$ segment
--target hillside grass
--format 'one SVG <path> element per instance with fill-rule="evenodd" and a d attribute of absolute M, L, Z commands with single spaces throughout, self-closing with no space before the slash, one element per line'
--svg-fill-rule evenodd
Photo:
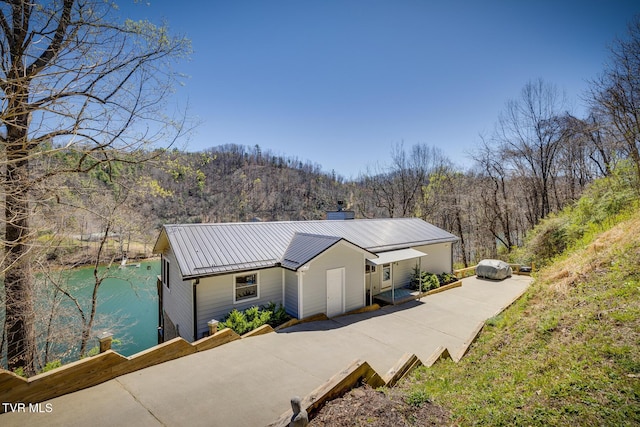
<path fill-rule="evenodd" d="M 403 385 L 408 395 L 420 393 L 452 411 L 454 423 L 461 425 L 640 425 L 640 213 L 636 200 L 630 200 L 627 204 L 596 223 L 584 222 L 583 230 L 565 243 L 566 250 L 556 255 L 537 273 L 535 282 L 519 301 L 500 315 L 487 321 L 481 334 L 466 357 L 457 364 L 450 361 L 440 363 L 431 368 L 419 368 Z M 559 217 L 560 222 L 571 225 L 572 218 Z"/>

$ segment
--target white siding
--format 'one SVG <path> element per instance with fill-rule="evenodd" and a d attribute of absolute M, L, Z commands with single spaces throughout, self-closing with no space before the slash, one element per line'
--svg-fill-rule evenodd
<path fill-rule="evenodd" d="M 265 305 L 271 302 L 278 304 L 282 304 L 282 268 L 271 268 L 258 271 L 259 293 L 259 298 L 247 301 L 240 301 L 234 305 L 234 274 L 209 277 L 200 279 L 200 283 L 196 287 L 197 295 L 198 339 L 208 332 L 207 322 L 213 319 L 220 320 L 234 309 L 243 310 L 253 306 Z"/>
<path fill-rule="evenodd" d="M 409 285 L 415 267 L 418 263 L 418 259 L 417 258 L 413 259 L 405 260 L 393 263 L 393 268 L 392 272 L 393 276 L 393 287 L 397 289 L 397 288 L 401 288 Z"/>
<path fill-rule="evenodd" d="M 394 262 L 392 267 L 393 283 L 393 287 L 397 289 L 409 285 L 415 267 L 420 266 L 421 270 L 437 274 L 446 272 L 450 273 L 452 269 L 451 243 L 442 243 L 437 244 L 415 247 L 415 249 L 428 254 L 423 257 Z M 374 290 L 374 295 L 380 292 L 379 285 L 381 266 L 377 266 L 377 272 L 372 275 Z"/>
<path fill-rule="evenodd" d="M 371 273 L 369 279 L 368 274 L 366 278 L 367 282 L 367 288 L 371 287 L 373 296 L 374 295 L 376 295 L 380 293 L 380 279 L 382 266 L 375 266 L 376 271 Z M 369 283 L 369 280 L 371 280 L 371 283 Z"/>
<path fill-rule="evenodd" d="M 285 270 L 285 296 L 286 310 L 288 314 L 297 319 L 299 315 L 298 310 L 298 273 L 294 272 L 290 270 Z"/>
<path fill-rule="evenodd" d="M 315 314 L 326 313 L 326 303 L 327 299 L 326 288 L 326 271 L 330 269 L 345 267 L 345 312 L 364 306 L 364 258 L 363 253 L 344 243 L 338 243 L 310 263 L 310 269 L 304 273 L 303 284 L 303 301 L 304 307 L 303 316 L 308 317 Z"/>
<path fill-rule="evenodd" d="M 183 281 L 181 275 L 178 264 L 172 251 L 169 248 L 163 255 L 169 262 L 169 289 L 163 283 L 163 308 L 165 312 L 179 331 L 179 335 L 188 341 L 193 341 L 193 318 L 192 309 L 193 305 L 192 294 L 192 285 L 190 281 Z"/>
<path fill-rule="evenodd" d="M 452 262 L 451 243 L 440 243 L 431 245 L 416 247 L 415 249 L 426 253 L 427 255 L 421 258 L 421 265 L 422 271 L 427 271 L 435 274 L 448 273 L 452 273 Z"/>

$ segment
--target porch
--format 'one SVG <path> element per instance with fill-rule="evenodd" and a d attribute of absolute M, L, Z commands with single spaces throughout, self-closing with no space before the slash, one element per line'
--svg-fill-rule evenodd
<path fill-rule="evenodd" d="M 382 303 L 388 305 L 394 305 L 401 304 L 413 300 L 421 298 L 421 293 L 417 290 L 413 290 L 406 288 L 397 288 L 385 291 L 373 296 L 374 301 Z"/>
<path fill-rule="evenodd" d="M 410 279 L 406 262 L 402 268 L 399 275 L 396 272 L 398 265 L 404 261 L 409 262 L 415 260 L 415 267 L 420 269 L 421 259 L 427 255 L 426 253 L 412 248 L 407 248 L 392 251 L 377 253 L 377 258 L 367 259 L 366 263 L 367 279 L 368 286 L 367 293 L 367 300 L 371 305 L 375 301 L 387 305 L 395 305 L 420 298 L 420 292 L 416 290 L 412 290 L 407 287 Z M 380 288 L 387 288 L 387 290 L 381 290 Z"/>

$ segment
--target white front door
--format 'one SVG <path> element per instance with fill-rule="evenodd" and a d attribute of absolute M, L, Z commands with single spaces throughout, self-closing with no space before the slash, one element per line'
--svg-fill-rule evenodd
<path fill-rule="evenodd" d="M 387 264 L 383 264 L 382 269 L 381 286 L 381 290 L 384 291 L 390 289 L 392 284 L 392 265 L 393 264 L 389 263 Z"/>
<path fill-rule="evenodd" d="M 327 305 L 326 311 L 327 317 L 332 317 L 344 313 L 344 293 L 345 271 L 345 267 L 325 271 L 326 272 L 327 290 Z"/>

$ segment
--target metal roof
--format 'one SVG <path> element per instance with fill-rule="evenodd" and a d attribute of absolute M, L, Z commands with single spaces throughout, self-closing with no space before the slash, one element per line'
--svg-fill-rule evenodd
<path fill-rule="evenodd" d="M 292 269 L 310 255 L 321 253 L 327 244 L 334 244 L 341 238 L 369 252 L 376 253 L 435 243 L 458 241 L 456 236 L 418 218 L 394 218 L 387 219 L 333 220 L 197 224 L 183 224 L 165 225 L 154 248 L 154 253 L 161 253 L 170 245 L 176 257 L 182 275 L 185 279 L 281 265 Z"/>
<path fill-rule="evenodd" d="M 333 236 L 328 236 L 314 235 L 302 233 L 296 233 L 293 237 L 282 259 L 281 265 L 286 268 L 296 270 L 301 266 L 308 262 L 341 240 L 341 238 Z"/>
<path fill-rule="evenodd" d="M 369 259 L 369 263 L 376 265 L 380 265 L 404 260 L 418 258 L 427 255 L 426 253 L 410 248 L 409 248 L 392 251 L 384 252 L 380 253 L 378 259 Z"/>

